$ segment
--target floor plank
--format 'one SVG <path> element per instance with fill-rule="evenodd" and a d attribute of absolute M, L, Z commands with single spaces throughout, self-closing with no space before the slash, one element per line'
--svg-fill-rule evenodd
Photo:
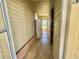
<path fill-rule="evenodd" d="M 43 36 L 43 35 L 41 39 L 37 39 L 26 54 L 26 56 L 24 57 L 24 59 L 52 59 L 52 55 L 51 55 L 51 46 L 50 45 L 49 39 L 47 37 L 45 37 L 46 35 Z M 45 37 L 45 38 L 44 38 Z M 44 41 L 44 42 L 43 42 Z"/>

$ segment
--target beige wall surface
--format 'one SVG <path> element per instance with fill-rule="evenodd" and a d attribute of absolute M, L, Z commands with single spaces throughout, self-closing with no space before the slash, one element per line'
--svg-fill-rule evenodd
<path fill-rule="evenodd" d="M 8 45 L 7 40 L 7 35 L 4 31 L 4 33 L 0 33 L 0 59 L 11 59 L 11 58 Z"/>
<path fill-rule="evenodd" d="M 54 0 L 54 31 L 53 44 L 53 59 L 58 59 L 59 49 L 59 45 L 60 39 L 59 41 L 60 35 L 60 31 L 61 25 L 60 27 L 61 23 L 61 0 Z"/>
<path fill-rule="evenodd" d="M 50 2 L 46 1 L 48 2 L 39 2 L 35 4 L 35 10 L 38 16 L 49 16 L 50 6 Z"/>
<path fill-rule="evenodd" d="M 67 46 L 66 59 L 79 59 L 79 4 L 72 4 L 71 9 L 70 22 L 69 28 L 68 41 Z"/>
<path fill-rule="evenodd" d="M 0 29 L 4 28 L 3 21 L 3 19 L 1 9 L 1 5 L 0 8 Z"/>
<path fill-rule="evenodd" d="M 33 11 L 31 6 L 29 2 L 26 0 L 27 1 L 15 0 L 7 0 L 7 3 L 9 15 L 10 19 L 11 25 L 13 36 L 15 46 L 16 52 L 30 39 L 34 34 L 34 11 Z"/>

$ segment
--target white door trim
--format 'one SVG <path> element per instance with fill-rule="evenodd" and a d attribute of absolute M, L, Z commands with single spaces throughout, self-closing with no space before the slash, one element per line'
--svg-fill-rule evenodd
<path fill-rule="evenodd" d="M 6 0 L 0 0 L 1 6 L 3 17 L 4 22 L 4 26 L 6 30 L 8 39 L 7 41 L 8 41 L 9 48 L 11 56 L 11 59 L 17 59 L 15 49 L 14 45 L 12 32 L 10 22 L 8 11 L 7 4 Z"/>
<path fill-rule="evenodd" d="M 68 30 L 69 20 L 70 8 L 71 0 L 62 0 L 61 3 L 62 1 L 61 8 L 61 25 L 60 38 L 59 51 L 59 59 L 64 59 L 65 51 L 64 52 L 65 48 L 64 50 L 65 46 L 65 41 L 67 36 L 66 36 L 68 33 L 67 34 Z"/>

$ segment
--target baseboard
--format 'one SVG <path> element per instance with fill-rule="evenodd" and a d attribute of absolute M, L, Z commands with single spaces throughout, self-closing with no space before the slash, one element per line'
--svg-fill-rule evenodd
<path fill-rule="evenodd" d="M 23 59 L 26 54 L 26 53 L 31 45 L 35 40 L 36 39 L 36 35 L 32 35 L 34 36 L 27 42 L 26 41 L 26 45 L 25 43 L 22 48 L 16 53 L 17 55 L 17 59 Z"/>

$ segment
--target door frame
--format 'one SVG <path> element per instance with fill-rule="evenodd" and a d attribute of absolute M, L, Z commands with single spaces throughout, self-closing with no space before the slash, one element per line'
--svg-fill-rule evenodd
<path fill-rule="evenodd" d="M 69 31 L 69 26 L 70 22 L 69 24 L 70 20 L 70 16 L 71 8 L 72 0 L 61 0 L 62 4 L 61 2 L 61 26 L 60 33 L 60 37 L 59 50 L 59 58 L 57 59 L 65 59 L 66 55 L 67 47 L 67 42 L 68 38 L 67 40 Z"/>
<path fill-rule="evenodd" d="M 7 33 L 7 38 L 8 36 L 7 43 L 9 48 L 11 59 L 17 59 L 17 58 L 14 45 L 12 32 L 10 21 L 8 11 L 7 4 L 6 0 L 0 0 L 1 8 L 2 15 L 3 17 L 4 25 L 4 29 L 2 31 Z"/>

